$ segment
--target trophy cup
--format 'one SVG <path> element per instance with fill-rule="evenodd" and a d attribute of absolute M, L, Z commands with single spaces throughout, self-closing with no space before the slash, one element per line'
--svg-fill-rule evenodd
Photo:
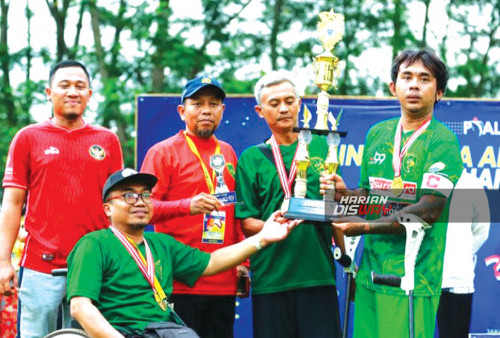
<path fill-rule="evenodd" d="M 216 179 L 216 184 L 215 191 L 213 195 L 224 205 L 228 205 L 233 204 L 237 202 L 236 195 L 235 191 L 230 191 L 224 181 L 223 173 L 225 166 L 225 160 L 223 154 L 215 154 L 210 157 L 210 167 L 214 170 Z"/>
<path fill-rule="evenodd" d="M 325 171 L 329 174 L 335 173 L 339 165 L 338 154 L 338 148 L 341 137 L 345 137 L 347 133 L 336 130 L 343 110 L 340 111 L 336 119 L 329 110 L 329 96 L 327 91 L 331 86 L 336 87 L 336 78 L 339 74 L 338 63 L 339 59 L 333 55 L 332 50 L 341 39 L 344 32 L 344 17 L 331 9 L 330 12 L 323 12 L 319 14 L 318 31 L 319 37 L 325 50 L 322 54 L 316 56 L 313 65 L 315 76 L 315 84 L 321 89 L 317 101 L 316 124 L 314 128 L 310 128 L 311 113 L 305 104 L 304 107 L 303 128 L 294 128 L 294 132 L 299 132 L 296 159 L 297 172 L 295 181 L 294 196 L 285 200 L 282 206 L 282 211 L 287 218 L 294 218 L 312 221 L 327 221 L 335 218 L 326 210 L 332 210 L 337 203 L 332 199 L 335 193 L 334 189 L 327 191 L 324 200 L 314 200 L 305 198 L 307 190 L 307 169 L 310 163 L 309 159 L 308 146 L 312 139 L 312 134 L 327 136 L 328 152 L 325 162 Z M 328 121 L 332 125 L 332 129 L 328 129 Z"/>

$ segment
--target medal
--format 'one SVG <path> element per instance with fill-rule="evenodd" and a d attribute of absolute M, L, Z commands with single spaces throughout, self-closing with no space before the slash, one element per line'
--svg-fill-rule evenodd
<path fill-rule="evenodd" d="M 161 298 L 157 292 L 155 292 L 154 295 L 154 297 L 159 306 L 163 311 L 167 311 L 167 305 L 168 303 L 166 298 Z"/>
<path fill-rule="evenodd" d="M 395 196 L 398 197 L 402 194 L 404 187 L 404 183 L 401 177 L 402 176 L 395 176 L 393 180 L 391 186 L 392 191 Z"/>
<path fill-rule="evenodd" d="M 401 176 L 402 159 L 406 153 L 409 148 L 414 142 L 426 129 L 430 125 L 432 117 L 430 117 L 421 124 L 417 129 L 409 138 L 404 144 L 401 150 L 401 142 L 402 126 L 401 117 L 398 123 L 394 139 L 394 147 L 393 158 L 392 162 L 394 173 L 394 178 L 391 185 L 391 189 L 395 197 L 399 197 L 403 193 L 404 189 L 404 182 Z"/>
<path fill-rule="evenodd" d="M 145 238 L 143 238 L 146 254 L 146 259 L 139 250 L 136 243 L 125 234 L 123 234 L 111 225 L 110 229 L 113 233 L 123 245 L 136 263 L 143 275 L 150 285 L 156 302 L 162 310 L 167 311 L 168 302 L 167 297 L 161 285 L 156 277 L 155 272 L 154 260 L 148 244 Z"/>
<path fill-rule="evenodd" d="M 297 173 L 296 161 L 297 151 L 298 147 L 297 147 L 290 169 L 290 173 L 291 174 L 287 175 L 286 170 L 278 143 L 277 142 L 273 135 L 270 140 L 271 148 L 276 168 L 277 168 L 278 174 L 280 181 L 281 186 L 284 193 L 285 199 L 290 199 L 292 195 L 292 185 L 294 180 Z"/>

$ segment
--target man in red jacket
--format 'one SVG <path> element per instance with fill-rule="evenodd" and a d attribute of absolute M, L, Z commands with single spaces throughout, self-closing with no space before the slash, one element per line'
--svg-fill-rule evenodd
<path fill-rule="evenodd" d="M 207 77 L 198 77 L 187 82 L 181 97 L 181 103 L 177 109 L 181 118 L 186 123 L 186 129 L 152 147 L 148 152 L 143 162 L 141 171 L 153 174 L 159 178 L 158 183 L 152 191 L 154 199 L 154 216 L 151 222 L 155 225 L 155 231 L 169 234 L 185 244 L 207 252 L 212 252 L 220 248 L 239 242 L 244 238 L 241 231 L 239 222 L 235 222 L 233 205 L 224 205 L 213 193 L 234 191 L 235 185 L 234 177 L 237 158 L 233 149 L 229 144 L 219 140 L 213 135 L 221 120 L 225 106 L 223 102 L 226 94 L 217 80 Z M 189 327 L 193 328 L 202 338 L 213 337 L 233 337 L 233 326 L 235 314 L 235 297 L 239 275 L 247 273 L 246 268 L 241 266 L 215 275 L 200 278 L 192 288 L 174 280 L 174 289 L 171 300 L 175 305 L 175 310 Z"/>

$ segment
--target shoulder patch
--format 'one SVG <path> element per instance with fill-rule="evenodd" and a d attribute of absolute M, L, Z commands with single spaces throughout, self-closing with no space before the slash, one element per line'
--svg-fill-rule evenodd
<path fill-rule="evenodd" d="M 436 173 L 445 169 L 445 164 L 442 162 L 437 162 L 430 166 L 429 171 L 431 173 Z"/>
<path fill-rule="evenodd" d="M 233 178 L 235 178 L 235 174 L 236 174 L 234 165 L 231 163 L 227 163 L 226 165 L 229 173 L 230 173 Z"/>

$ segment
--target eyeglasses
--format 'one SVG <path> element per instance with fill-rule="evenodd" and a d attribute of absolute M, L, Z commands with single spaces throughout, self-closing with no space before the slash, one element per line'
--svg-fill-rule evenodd
<path fill-rule="evenodd" d="M 146 192 L 138 194 L 139 193 L 130 192 L 128 192 L 121 195 L 109 198 L 105 201 L 107 202 L 114 199 L 123 198 L 126 203 L 130 205 L 133 205 L 138 202 L 139 198 L 142 198 L 143 202 L 147 203 L 151 202 L 151 192 Z"/>

